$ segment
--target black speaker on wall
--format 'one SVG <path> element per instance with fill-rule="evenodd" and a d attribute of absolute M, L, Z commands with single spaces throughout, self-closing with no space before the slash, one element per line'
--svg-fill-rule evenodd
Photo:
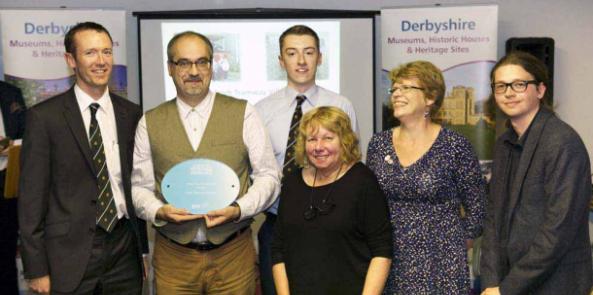
<path fill-rule="evenodd" d="M 540 37 L 518 38 L 515 37 L 507 39 L 506 43 L 506 53 L 516 50 L 527 52 L 533 55 L 542 61 L 547 67 L 550 81 L 546 91 L 549 91 L 549 101 L 547 101 L 549 106 L 553 106 L 554 64 L 554 46 L 555 44 L 554 39 L 546 37 Z"/>

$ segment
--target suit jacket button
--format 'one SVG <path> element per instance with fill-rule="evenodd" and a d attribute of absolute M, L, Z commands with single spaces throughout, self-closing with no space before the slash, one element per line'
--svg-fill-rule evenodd
<path fill-rule="evenodd" d="M 95 227 L 90 227 L 89 229 L 89 233 L 92 234 L 94 234 L 96 229 Z"/>

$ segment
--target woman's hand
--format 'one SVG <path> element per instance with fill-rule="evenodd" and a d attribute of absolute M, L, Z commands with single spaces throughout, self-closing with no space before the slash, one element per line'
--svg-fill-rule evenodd
<path fill-rule="evenodd" d="M 371 260 L 365 281 L 363 290 L 362 295 L 378 295 L 382 293 L 384 286 L 388 276 L 391 265 L 391 259 L 383 257 L 375 257 L 371 259 Z"/>
<path fill-rule="evenodd" d="M 289 284 L 284 263 L 280 263 L 273 265 L 272 269 L 276 291 L 278 295 L 289 295 L 290 293 L 289 288 Z"/>

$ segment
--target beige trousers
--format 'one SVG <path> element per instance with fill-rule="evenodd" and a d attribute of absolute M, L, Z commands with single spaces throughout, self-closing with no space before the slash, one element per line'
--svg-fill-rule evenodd
<path fill-rule="evenodd" d="M 174 243 L 170 241 L 158 233 L 156 233 L 153 261 L 155 276 L 155 287 L 157 295 L 181 295 L 186 294 L 199 295 L 214 294 L 251 295 L 255 294 L 257 274 L 256 256 L 250 229 L 247 229 L 233 240 L 217 249 L 202 251 L 190 249 Z"/>

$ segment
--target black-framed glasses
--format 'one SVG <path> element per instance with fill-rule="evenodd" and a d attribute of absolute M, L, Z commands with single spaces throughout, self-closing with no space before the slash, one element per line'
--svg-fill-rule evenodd
<path fill-rule="evenodd" d="M 425 90 L 424 88 L 420 87 L 413 86 L 409 85 L 402 85 L 400 86 L 395 86 L 389 89 L 388 90 L 388 94 L 392 94 L 399 90 L 402 92 L 400 93 L 406 93 L 411 91 L 412 90 Z"/>
<path fill-rule="evenodd" d="M 201 58 L 195 61 L 191 61 L 187 59 L 180 59 L 176 61 L 169 61 L 170 63 L 175 65 L 176 66 L 181 70 L 185 71 L 190 70 L 193 65 L 196 65 L 197 69 L 201 71 L 206 71 L 210 69 L 211 63 L 211 59 Z"/>
<path fill-rule="evenodd" d="M 319 215 L 327 215 L 334 209 L 336 205 L 330 200 L 324 198 L 321 203 L 317 206 L 311 203 L 308 208 L 304 211 L 303 215 L 304 219 L 308 221 L 312 220 L 318 216 Z"/>
<path fill-rule="evenodd" d="M 505 93 L 508 87 L 511 87 L 512 90 L 517 93 L 522 93 L 526 91 L 529 84 L 532 84 L 537 85 L 539 82 L 536 80 L 519 80 L 508 83 L 505 83 L 501 82 L 493 83 L 491 84 L 492 90 L 495 94 L 501 94 Z"/>

